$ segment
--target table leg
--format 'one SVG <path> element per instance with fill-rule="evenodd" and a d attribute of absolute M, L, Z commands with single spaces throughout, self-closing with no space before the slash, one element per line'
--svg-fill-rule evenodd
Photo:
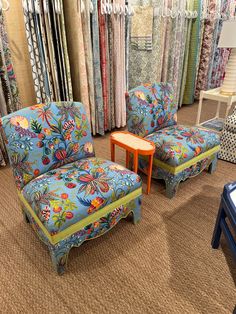
<path fill-rule="evenodd" d="M 200 124 L 200 120 L 202 107 L 203 95 L 201 91 L 200 95 L 198 109 L 197 117 L 196 121 L 196 125 L 199 125 Z"/>
<path fill-rule="evenodd" d="M 227 103 L 226 113 L 225 116 L 225 120 L 227 118 L 232 105 L 232 99 L 230 98 Z"/>
<path fill-rule="evenodd" d="M 130 165 L 130 152 L 128 151 L 126 151 L 126 168 L 129 169 Z"/>
<path fill-rule="evenodd" d="M 138 173 L 138 154 L 136 151 L 134 154 L 134 172 L 137 173 Z"/>
<path fill-rule="evenodd" d="M 147 176 L 148 176 L 147 179 L 147 194 L 149 194 L 150 193 L 151 185 L 152 172 L 153 158 L 153 154 L 149 156 L 149 166 Z"/>
<path fill-rule="evenodd" d="M 220 100 L 217 105 L 216 118 L 219 118 L 220 110 L 221 104 Z"/>
<path fill-rule="evenodd" d="M 115 145 L 111 140 L 111 161 L 113 161 L 114 163 L 115 159 Z"/>

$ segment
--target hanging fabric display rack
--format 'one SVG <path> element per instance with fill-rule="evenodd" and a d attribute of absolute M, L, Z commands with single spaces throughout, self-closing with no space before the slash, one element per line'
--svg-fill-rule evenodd
<path fill-rule="evenodd" d="M 69 61 L 67 47 L 67 42 L 65 33 L 64 16 L 62 2 L 61 0 L 49 1 L 44 1 L 22 0 L 24 12 L 25 27 L 29 51 L 37 103 L 41 103 L 49 101 L 68 100 L 73 100 Z"/>
<path fill-rule="evenodd" d="M 231 18 L 235 17 L 235 1 L 231 0 L 154 0 L 147 1 L 137 0 L 133 0 L 135 14 L 132 21 L 131 30 L 129 67 L 129 89 L 146 82 L 161 81 L 167 81 L 172 83 L 174 87 L 176 99 L 179 105 L 193 103 L 195 98 L 198 98 L 200 90 L 218 87 L 223 79 L 225 66 L 229 55 L 229 49 L 218 49 L 217 47 L 222 21 Z M 136 28 L 141 23 L 144 12 L 149 9 L 148 19 L 146 16 L 146 21 L 153 21 L 153 26 L 149 35 L 151 38 L 151 45 L 142 50 L 137 45 L 137 40 L 132 35 L 132 28 Z M 139 27 L 139 38 L 143 38 L 145 30 Z M 138 19 L 135 15 L 139 15 Z"/>
<path fill-rule="evenodd" d="M 235 2 L 231 0 L 98 0 L 78 0 L 74 1 L 66 0 L 22 0 L 23 5 L 26 31 L 35 89 L 38 103 L 50 101 L 71 100 L 81 101 L 85 106 L 87 115 L 90 120 L 93 134 L 102 134 L 112 129 L 126 126 L 126 112 L 125 91 L 141 84 L 155 81 L 172 82 L 175 92 L 175 96 L 179 106 L 193 103 L 199 95 L 200 90 L 218 87 L 223 79 L 224 69 L 230 53 L 230 49 L 218 49 L 217 44 L 223 20 L 228 19 L 235 14 Z"/>
<path fill-rule="evenodd" d="M 128 71 L 128 43 L 130 18 L 134 14 L 132 6 L 126 0 L 101 1 L 95 0 L 89 1 L 79 0 L 75 1 L 61 0 L 22 0 L 23 5 L 26 31 L 35 89 L 38 103 L 50 101 L 67 100 L 79 100 L 85 104 L 87 114 L 90 119 L 93 134 L 99 133 L 103 135 L 105 131 L 118 127 L 126 126 L 126 112 L 125 93 L 127 89 Z"/>

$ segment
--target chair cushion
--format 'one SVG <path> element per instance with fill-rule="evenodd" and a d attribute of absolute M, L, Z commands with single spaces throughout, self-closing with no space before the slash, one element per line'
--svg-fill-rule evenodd
<path fill-rule="evenodd" d="M 211 149 L 220 144 L 220 140 L 219 135 L 215 132 L 210 130 L 202 129 L 198 127 L 188 127 L 180 125 L 175 125 L 158 131 L 153 133 L 145 138 L 155 143 L 156 147 L 154 158 L 162 161 L 171 166 L 176 167 Z"/>
<path fill-rule="evenodd" d="M 24 197 L 50 234 L 53 235 L 65 229 L 97 211 L 137 189 L 141 187 L 141 180 L 139 176 L 133 172 L 115 163 L 97 158 L 93 157 L 80 160 L 63 166 L 54 170 L 49 171 L 32 180 L 23 188 L 22 193 Z"/>
<path fill-rule="evenodd" d="M 128 130 L 132 133 L 136 134 L 143 137 L 151 133 L 168 126 L 175 125 L 177 120 L 177 105 L 174 98 L 174 94 L 172 85 L 168 83 L 156 83 L 152 84 L 145 84 L 135 88 L 129 91 L 129 97 L 127 107 L 127 122 Z"/>

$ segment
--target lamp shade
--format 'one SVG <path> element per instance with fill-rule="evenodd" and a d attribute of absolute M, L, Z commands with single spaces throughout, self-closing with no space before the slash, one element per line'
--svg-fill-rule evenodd
<path fill-rule="evenodd" d="M 218 47 L 221 48 L 236 48 L 236 20 L 230 20 L 232 21 L 227 21 L 223 22 L 223 25 L 219 41 Z"/>

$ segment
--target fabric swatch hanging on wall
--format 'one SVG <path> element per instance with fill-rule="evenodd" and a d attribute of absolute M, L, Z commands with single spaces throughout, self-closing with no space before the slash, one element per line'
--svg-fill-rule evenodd
<path fill-rule="evenodd" d="M 73 100 L 70 68 L 67 47 L 67 40 L 65 34 L 65 26 L 62 0 L 56 2 L 52 1 L 44 1 L 22 0 L 22 2 L 24 13 L 25 27 L 31 64 L 37 103 L 41 103 L 50 101 L 69 100 Z"/>
<path fill-rule="evenodd" d="M 81 15 L 82 19 L 82 30 L 84 42 L 84 49 L 86 65 L 87 73 L 88 90 L 89 96 L 89 102 L 90 116 L 92 132 L 95 136 L 96 132 L 96 111 L 94 83 L 93 60 L 92 42 L 91 39 L 92 34 L 91 33 L 91 23 L 90 4 L 87 0 L 84 3 L 84 10 Z"/>
<path fill-rule="evenodd" d="M 125 15 L 124 14 L 112 14 L 113 38 L 113 51 L 114 77 L 114 95 L 115 115 L 116 127 L 120 128 L 126 126 L 126 106 L 125 93 L 126 91 L 125 72 Z M 125 0 L 113 0 L 113 5 L 121 5 L 123 8 L 125 4 Z"/>
<path fill-rule="evenodd" d="M 187 9 L 191 10 L 193 7 L 193 0 L 187 2 L 184 0 L 165 1 L 159 0 L 149 1 L 149 12 L 153 9 L 153 30 L 152 28 L 153 41 L 152 52 L 147 49 L 140 50 L 137 46 L 132 43 L 132 38 L 130 39 L 129 86 L 130 89 L 143 83 L 158 81 L 170 82 L 174 85 L 175 97 L 178 101 L 183 97 L 183 90 L 182 83 L 185 83 L 186 79 L 189 41 L 191 25 L 191 20 L 186 18 L 184 14 L 180 14 L 175 12 L 183 12 Z M 136 0 L 135 4 L 139 6 L 134 7 L 136 13 L 137 9 L 140 15 L 143 9 L 143 1 Z M 139 19 L 133 19 L 131 26 L 131 35 L 132 33 L 132 27 L 139 27 L 136 25 L 132 25 Z M 173 10 L 174 14 L 162 14 L 166 12 L 171 9 Z"/>
<path fill-rule="evenodd" d="M 230 49 L 221 48 L 217 48 L 222 27 L 223 23 L 222 19 L 219 19 L 218 31 L 216 35 L 215 44 L 215 51 L 214 55 L 212 59 L 212 63 L 211 72 L 208 76 L 208 89 L 209 89 L 220 86 L 222 83 L 224 76 L 225 69 L 229 56 L 230 53 Z M 229 0 L 223 0 L 221 8 L 221 14 L 226 16 L 229 15 L 230 3 L 232 2 Z"/>
<path fill-rule="evenodd" d="M 71 68 L 71 72 L 73 91 L 73 99 L 76 101 L 80 101 L 85 105 L 86 113 L 89 120 L 90 118 L 90 110 L 89 87 L 88 77 L 87 70 L 88 64 L 86 61 L 86 53 L 88 48 L 89 50 L 88 44 L 83 33 L 86 32 L 87 28 L 83 31 L 82 29 L 83 25 L 83 21 L 81 13 L 80 1 L 63 1 L 64 9 L 66 30 L 66 34 L 68 42 L 68 49 L 69 57 Z"/>
<path fill-rule="evenodd" d="M 2 11 L 0 9 L 0 118 L 3 116 L 18 110 L 21 108 L 21 103 L 15 75 L 14 73 L 8 41 L 8 38 L 5 25 Z M 0 133 L 0 166 L 5 166 L 7 161 L 7 155 L 3 139 L 3 135 L 4 134 Z"/>
<path fill-rule="evenodd" d="M 198 74 L 195 91 L 195 98 L 199 99 L 200 92 L 201 90 L 205 90 L 207 89 L 208 77 L 208 73 L 210 65 L 211 52 L 213 48 L 214 38 L 214 29 L 216 25 L 216 20 L 214 20 L 206 19 L 204 25 L 204 29 L 200 59 L 199 65 Z M 209 0 L 209 13 L 213 15 L 216 13 L 216 1 L 214 0 Z"/>
<path fill-rule="evenodd" d="M 201 0 L 194 0 L 193 6 L 193 10 L 196 10 L 198 13 L 197 19 L 193 20 L 190 26 L 191 27 L 190 34 L 189 42 L 188 55 L 185 59 L 186 65 L 185 64 L 186 69 L 186 73 L 185 84 L 182 85 L 183 91 L 183 97 L 181 102 L 180 100 L 180 104 L 191 104 L 194 102 L 195 80 L 196 82 L 197 69 L 198 55 L 200 44 L 200 29 L 201 23 L 200 21 L 202 6 Z"/>
<path fill-rule="evenodd" d="M 163 58 L 162 55 L 164 49 L 163 44 L 162 35 L 165 31 L 163 21 L 161 17 L 156 15 L 154 11 L 152 15 L 153 17 L 152 42 L 152 50 L 141 50 L 137 49 L 137 47 L 132 45 L 131 39 L 130 38 L 129 55 L 129 90 L 143 83 L 152 82 L 161 80 L 161 75 Z M 134 11 L 142 9 L 142 2 L 136 1 L 137 6 L 134 6 Z M 153 0 L 154 7 L 160 7 L 163 0 Z M 132 33 L 133 22 L 136 23 L 132 19 L 131 26 L 131 31 Z"/>
<path fill-rule="evenodd" d="M 105 11 L 101 1 L 96 0 L 86 1 L 83 0 L 79 1 L 63 0 L 65 16 L 66 31 L 70 63 L 74 67 L 71 67 L 72 80 L 74 99 L 80 101 L 85 105 L 88 117 L 90 116 L 91 127 L 94 135 L 97 134 L 104 135 L 105 132 L 116 127 L 122 127 L 126 125 L 126 103 L 125 99 L 127 71 L 126 67 L 128 54 L 127 39 L 130 36 L 127 32 L 130 20 L 125 13 L 124 9 L 125 5 L 125 0 L 116 0 L 112 1 L 112 10 Z"/>
<path fill-rule="evenodd" d="M 206 4 L 205 0 L 203 3 L 203 8 L 202 12 L 209 11 L 209 18 L 204 20 L 204 29 L 201 44 L 201 51 L 199 63 L 197 81 L 196 79 L 195 98 L 197 99 L 199 98 L 200 90 L 205 90 L 218 87 L 221 85 L 224 75 L 226 65 L 229 55 L 229 50 L 227 49 L 217 48 L 218 43 L 221 29 L 222 27 L 222 21 L 221 16 L 229 16 L 229 13 L 231 0 L 224 0 L 220 1 L 209 0 L 208 6 L 204 8 Z M 211 16 L 215 16 L 216 18 L 211 19 Z M 219 13 L 219 16 L 216 14 Z"/>
<path fill-rule="evenodd" d="M 217 46 L 222 25 L 222 19 L 229 18 L 229 8 L 232 7 L 233 0 L 164 0 L 160 1 L 156 0 L 145 1 L 146 7 L 143 0 L 133 0 L 132 3 L 136 5 L 135 9 L 138 16 L 142 16 L 142 11 L 151 11 L 153 8 L 153 44 L 152 51 L 148 51 L 145 47 L 141 50 L 137 43 L 132 43 L 137 36 L 132 40 L 132 29 L 131 31 L 129 65 L 129 87 L 130 89 L 141 84 L 156 81 L 172 82 L 174 88 L 176 100 L 180 108 L 181 104 L 192 104 L 199 96 L 200 90 L 205 90 L 218 87 L 221 83 L 223 78 L 226 64 L 230 53 L 229 49 L 218 49 Z M 132 25 L 137 30 L 139 25 L 135 25 L 139 19 L 137 17 L 133 19 Z"/>

